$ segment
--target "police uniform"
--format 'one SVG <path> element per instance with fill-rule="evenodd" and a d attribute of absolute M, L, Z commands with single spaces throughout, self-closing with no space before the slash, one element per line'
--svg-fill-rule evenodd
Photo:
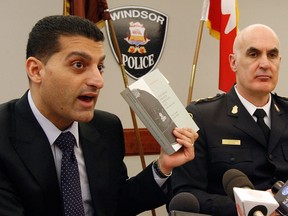
<path fill-rule="evenodd" d="M 257 190 L 268 190 L 277 180 L 288 181 L 288 102 L 286 98 L 280 97 L 275 94 L 271 94 L 271 109 L 270 107 L 271 127 L 270 138 L 267 144 L 263 133 L 253 118 L 248 112 L 240 101 L 235 91 L 234 86 L 227 94 L 220 94 L 215 97 L 192 102 L 187 108 L 188 112 L 192 114 L 195 121 L 199 127 L 199 137 L 195 144 L 195 159 L 189 162 L 181 167 L 174 169 L 171 181 L 174 194 L 184 191 L 189 191 L 195 195 L 200 203 L 201 213 L 207 213 L 216 216 L 237 216 L 235 204 L 226 194 L 222 185 L 222 178 L 224 173 L 228 170 L 233 168 L 241 171 L 246 174 Z"/>

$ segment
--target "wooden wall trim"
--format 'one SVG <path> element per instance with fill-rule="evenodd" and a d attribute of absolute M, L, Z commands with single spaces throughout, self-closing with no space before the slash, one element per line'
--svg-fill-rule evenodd
<path fill-rule="evenodd" d="M 142 147 L 144 155 L 146 155 L 159 154 L 160 150 L 160 146 L 151 134 L 147 129 L 148 128 L 139 128 L 139 131 L 141 139 Z M 126 128 L 125 130 L 124 128 L 124 133 L 126 152 L 126 156 L 139 155 L 138 144 L 137 145 L 136 135 L 134 129 L 135 128 Z"/>

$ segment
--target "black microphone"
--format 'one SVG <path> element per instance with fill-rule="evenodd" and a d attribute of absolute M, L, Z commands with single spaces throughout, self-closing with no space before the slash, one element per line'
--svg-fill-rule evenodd
<path fill-rule="evenodd" d="M 168 211 L 169 209 L 169 216 L 204 216 L 204 214 L 198 214 L 200 210 L 200 205 L 198 200 L 192 193 L 186 192 L 182 192 L 180 193 L 179 193 L 172 198 L 169 204 Z"/>
<path fill-rule="evenodd" d="M 274 194 L 274 197 L 279 204 L 279 207 L 277 208 L 277 212 L 284 216 L 288 215 L 288 181 L 284 184 L 285 183 L 281 181 L 277 181 L 272 187 L 271 189 L 273 194 Z"/>
<path fill-rule="evenodd" d="M 200 205 L 198 200 L 192 193 L 186 192 L 181 192 L 174 196 L 171 200 L 168 208 L 169 212 L 173 210 L 183 211 L 190 212 L 198 213 L 200 210 Z"/>
<path fill-rule="evenodd" d="M 231 199 L 235 201 L 234 196 L 233 188 L 235 187 L 244 188 L 254 189 L 254 187 L 250 180 L 249 179 L 244 173 L 239 170 L 235 169 L 230 169 L 224 173 L 222 181 L 223 185 L 223 187 L 226 193 Z"/>

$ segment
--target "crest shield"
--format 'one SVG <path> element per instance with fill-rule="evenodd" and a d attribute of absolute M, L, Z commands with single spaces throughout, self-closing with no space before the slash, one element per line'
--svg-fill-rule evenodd
<path fill-rule="evenodd" d="M 167 33 L 168 19 L 167 15 L 153 9 L 139 6 L 127 6 L 118 8 L 110 9 L 110 13 L 118 42 L 126 72 L 131 78 L 137 79 L 154 69 L 159 61 L 163 51 Z M 118 61 L 114 46 L 110 37 L 109 26 L 107 24 L 106 27 L 108 34 L 109 43 L 115 58 Z"/>

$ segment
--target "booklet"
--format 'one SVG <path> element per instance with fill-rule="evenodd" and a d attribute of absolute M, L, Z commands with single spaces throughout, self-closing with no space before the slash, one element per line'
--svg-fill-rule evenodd
<path fill-rule="evenodd" d="M 170 86 L 168 81 L 160 71 L 157 69 L 140 78 L 125 89 L 121 93 L 122 96 L 150 132 L 166 153 L 170 155 L 179 150 L 182 145 L 178 144 L 175 137 L 172 132 L 175 127 L 182 128 L 191 128 L 196 131 L 199 131 L 198 127 L 183 105 Z"/>

